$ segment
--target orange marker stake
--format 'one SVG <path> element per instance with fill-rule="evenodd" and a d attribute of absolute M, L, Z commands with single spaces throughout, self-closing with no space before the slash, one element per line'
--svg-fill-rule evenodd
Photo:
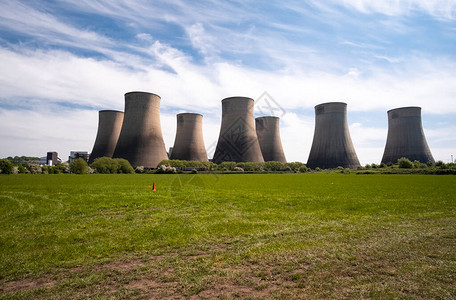
<path fill-rule="evenodd" d="M 153 182 L 153 187 L 152 191 L 156 191 L 155 182 Z"/>

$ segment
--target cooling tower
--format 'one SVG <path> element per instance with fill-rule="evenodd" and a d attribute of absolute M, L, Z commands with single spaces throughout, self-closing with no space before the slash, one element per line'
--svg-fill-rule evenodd
<path fill-rule="evenodd" d="M 347 104 L 339 102 L 325 103 L 315 106 L 315 128 L 313 141 L 307 165 L 308 167 L 313 169 L 317 167 L 322 168 L 336 168 L 339 166 L 346 168 L 357 168 L 360 164 L 350 137 L 347 119 Z"/>
<path fill-rule="evenodd" d="M 278 161 L 286 164 L 286 161 L 282 146 L 280 135 L 279 124 L 279 118 L 272 116 L 266 116 L 264 117 L 259 117 L 255 119 L 256 131 L 262 154 L 265 161 Z"/>
<path fill-rule="evenodd" d="M 202 120 L 203 116 L 201 114 L 189 113 L 182 113 L 177 115 L 177 127 L 175 141 L 170 155 L 170 159 L 186 160 L 191 161 L 208 161 L 207 154 L 205 148 L 202 131 Z"/>
<path fill-rule="evenodd" d="M 142 166 L 149 168 L 156 168 L 159 162 L 168 158 L 164 144 L 160 122 L 160 97 L 154 94 L 145 92 L 131 92 L 125 94 L 125 113 L 121 131 L 113 156 L 117 158 L 123 158 L 129 161 L 133 167 Z"/>
<path fill-rule="evenodd" d="M 434 159 L 426 141 L 422 126 L 421 113 L 421 107 L 404 107 L 387 111 L 388 117 L 388 134 L 385 149 L 382 160 L 382 163 L 386 163 L 391 162 L 396 163 L 399 158 L 405 157 L 412 161 L 417 160 L 423 163 L 425 163 L 429 161 L 434 163 Z"/>
<path fill-rule="evenodd" d="M 90 155 L 89 164 L 91 164 L 96 158 L 103 157 L 112 157 L 117 143 L 122 126 L 124 116 L 123 112 L 112 110 L 100 110 L 99 113 L 99 117 L 98 130 L 93 149 Z"/>
<path fill-rule="evenodd" d="M 254 115 L 254 99 L 243 97 L 231 97 L 222 100 L 222 118 L 220 134 L 214 155 L 213 162 L 218 164 L 225 161 L 246 162 L 264 162 L 259 144 L 255 128 Z"/>

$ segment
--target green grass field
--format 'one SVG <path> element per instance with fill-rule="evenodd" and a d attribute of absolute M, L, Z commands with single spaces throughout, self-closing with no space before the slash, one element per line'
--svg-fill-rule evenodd
<path fill-rule="evenodd" d="M 95 298 L 218 298 L 373 298 L 456 298 L 456 177 L 427 175 L 262 174 L 231 175 L 22 175 L 0 176 L 0 299 Z M 157 191 L 152 191 L 153 181 L 157 186 Z"/>

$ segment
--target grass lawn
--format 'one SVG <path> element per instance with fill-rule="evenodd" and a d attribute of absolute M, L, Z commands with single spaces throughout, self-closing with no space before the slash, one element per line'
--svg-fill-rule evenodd
<path fill-rule="evenodd" d="M 223 298 L 304 298 L 456 298 L 456 176 L 414 175 L 270 174 L 203 175 L 22 175 L 0 176 L 0 299 L 99 298 Z M 157 186 L 157 191 L 152 191 L 153 181 Z"/>

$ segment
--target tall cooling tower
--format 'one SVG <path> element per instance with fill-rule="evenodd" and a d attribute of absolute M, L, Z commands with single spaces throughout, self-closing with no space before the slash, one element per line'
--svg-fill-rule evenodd
<path fill-rule="evenodd" d="M 177 115 L 177 127 L 174 145 L 170 157 L 172 159 L 195 161 L 208 161 L 207 154 L 205 148 L 202 129 L 202 120 L 203 116 L 201 114 L 189 113 L 182 113 Z"/>
<path fill-rule="evenodd" d="M 280 119 L 278 117 L 270 116 L 263 117 L 259 117 L 255 119 L 256 131 L 262 154 L 265 161 L 278 161 L 286 164 L 286 161 L 282 146 L 280 135 L 279 124 Z"/>
<path fill-rule="evenodd" d="M 339 166 L 346 168 L 357 168 L 360 164 L 350 137 L 347 119 L 347 104 L 339 102 L 325 103 L 315 106 L 315 128 L 313 142 L 307 164 L 308 168 L 335 168 Z"/>
<path fill-rule="evenodd" d="M 388 134 L 385 149 L 382 160 L 382 163 L 395 162 L 400 158 L 405 157 L 412 161 L 417 160 L 423 163 L 425 163 L 429 161 L 434 163 L 434 159 L 429 148 L 422 128 L 421 111 L 421 107 L 404 107 L 387 111 L 388 117 Z"/>
<path fill-rule="evenodd" d="M 99 113 L 99 119 L 97 135 L 95 141 L 94 146 L 90 155 L 89 164 L 91 164 L 96 158 L 103 157 L 112 157 L 117 143 L 122 126 L 123 119 L 124 117 L 124 113 L 120 111 L 110 110 L 100 110 Z"/>
<path fill-rule="evenodd" d="M 125 113 L 121 131 L 113 156 L 117 158 L 123 158 L 129 161 L 133 167 L 142 166 L 149 168 L 156 168 L 159 162 L 168 158 L 163 139 L 160 121 L 160 97 L 154 94 L 145 92 L 131 92 L 125 94 Z"/>
<path fill-rule="evenodd" d="M 255 128 L 254 115 L 254 99 L 243 97 L 231 97 L 222 100 L 222 120 L 220 134 L 214 155 L 213 162 L 218 164 L 225 161 L 246 162 L 264 162 L 259 144 Z"/>

